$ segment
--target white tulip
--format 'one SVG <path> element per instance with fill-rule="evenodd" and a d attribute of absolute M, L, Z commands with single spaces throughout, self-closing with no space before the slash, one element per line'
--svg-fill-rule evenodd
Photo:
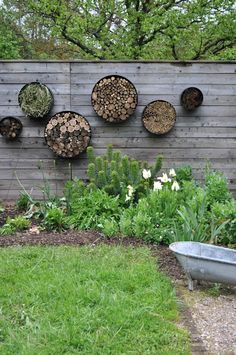
<path fill-rule="evenodd" d="M 181 188 L 180 187 L 177 181 L 174 181 L 171 187 L 171 190 L 174 191 L 174 190 L 177 191 Z"/>
<path fill-rule="evenodd" d="M 167 177 L 169 176 L 165 173 L 163 173 L 162 177 L 158 177 L 158 181 L 159 179 L 162 183 L 171 182 L 171 179 Z"/>
<path fill-rule="evenodd" d="M 174 169 L 170 169 L 169 174 L 171 177 L 175 177 L 176 175 L 176 173 Z"/>
<path fill-rule="evenodd" d="M 131 197 L 134 191 L 134 188 L 130 185 L 127 186 L 128 192 L 128 196 L 130 196 Z"/>
<path fill-rule="evenodd" d="M 143 169 L 142 174 L 143 178 L 146 179 L 150 178 L 151 176 L 151 171 L 149 170 Z"/>
<path fill-rule="evenodd" d="M 163 189 L 162 188 L 162 185 L 160 181 L 155 181 L 154 184 L 153 189 L 154 191 L 159 190 Z"/>
<path fill-rule="evenodd" d="M 131 196 L 127 195 L 126 194 L 125 201 L 125 202 L 131 200 Z"/>

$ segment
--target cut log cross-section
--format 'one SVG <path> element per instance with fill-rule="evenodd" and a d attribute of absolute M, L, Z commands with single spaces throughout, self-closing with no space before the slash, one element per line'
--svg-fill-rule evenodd
<path fill-rule="evenodd" d="M 138 97 L 137 92 L 134 86 L 130 81 L 123 77 L 114 75 L 106 77 L 97 82 L 93 89 L 91 99 L 93 108 L 98 115 L 108 122 L 119 122 L 124 121 L 133 114 L 135 110 L 138 103 Z"/>
<path fill-rule="evenodd" d="M 48 145 L 53 151 L 56 155 L 65 158 L 70 158 L 78 156 L 82 152 L 86 149 L 90 141 L 91 135 L 91 128 L 88 122 L 84 117 L 77 113 L 68 111 L 58 113 L 52 117 L 46 126 L 45 131 L 45 138 Z"/>
<path fill-rule="evenodd" d="M 143 112 L 142 118 L 144 126 L 149 132 L 159 135 L 167 133 L 174 126 L 176 119 L 176 112 L 174 107 L 169 102 L 162 100 L 157 100 L 148 104 L 145 108 Z"/>
<path fill-rule="evenodd" d="M 6 137 L 7 138 L 12 140 L 18 137 L 20 134 L 22 130 L 22 124 L 20 120 L 14 117 L 4 117 L 0 122 L 0 134 Z"/>

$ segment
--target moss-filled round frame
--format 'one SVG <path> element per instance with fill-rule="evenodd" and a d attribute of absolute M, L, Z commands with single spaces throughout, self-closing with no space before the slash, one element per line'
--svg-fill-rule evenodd
<path fill-rule="evenodd" d="M 18 97 L 18 101 L 21 108 L 25 115 L 30 118 L 41 119 L 48 115 L 53 106 L 54 102 L 53 95 L 51 91 L 46 85 L 39 82 L 32 82 L 23 86 L 19 93 Z"/>
<path fill-rule="evenodd" d="M 0 124 L 0 134 L 10 140 L 14 140 L 15 139 L 19 136 L 21 132 L 23 127 L 22 123 L 18 118 L 10 116 L 8 116 L 1 119 Z"/>
<path fill-rule="evenodd" d="M 73 158 L 77 157 L 86 149 L 89 144 L 91 137 L 91 127 L 86 118 L 78 113 L 71 111 L 61 111 L 63 112 L 56 113 L 48 122 L 45 128 L 44 135 L 47 144 L 52 151 L 58 156 L 64 158 Z"/>
<path fill-rule="evenodd" d="M 158 135 L 166 134 L 168 132 L 172 129 L 176 121 L 176 111 L 173 105 L 167 101 L 161 100 L 156 100 L 149 103 L 144 109 L 142 115 L 142 119 L 144 127 L 151 133 Z"/>
<path fill-rule="evenodd" d="M 94 109 L 98 116 L 102 117 L 105 121 L 113 123 L 121 122 L 126 120 L 134 113 L 136 108 L 138 104 L 138 94 L 136 89 L 133 83 L 124 77 L 117 75 L 110 75 L 105 77 L 104 77 L 97 82 L 93 88 L 91 96 L 91 102 Z"/>

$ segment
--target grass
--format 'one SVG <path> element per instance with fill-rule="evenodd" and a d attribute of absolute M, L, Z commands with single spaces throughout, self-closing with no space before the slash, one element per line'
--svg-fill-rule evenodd
<path fill-rule="evenodd" d="M 156 262 L 147 248 L 139 248 L 135 249 L 120 247 L 99 246 L 78 248 L 72 247 L 15 247 L 0 250 L 0 353 L 5 355 L 12 354 L 16 355 L 103 354 L 190 354 L 188 334 L 177 326 L 178 313 L 175 294 L 169 280 L 156 270 Z"/>

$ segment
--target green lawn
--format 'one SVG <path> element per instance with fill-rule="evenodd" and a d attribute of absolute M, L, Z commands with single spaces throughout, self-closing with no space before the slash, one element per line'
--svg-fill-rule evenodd
<path fill-rule="evenodd" d="M 135 249 L 120 247 L 98 246 L 100 247 L 15 247 L 0 250 L 0 354 L 28 355 L 97 354 L 189 354 L 189 338 L 186 332 L 176 326 L 178 315 L 175 293 L 168 279 L 156 270 L 156 262 L 147 248 L 139 248 Z"/>

